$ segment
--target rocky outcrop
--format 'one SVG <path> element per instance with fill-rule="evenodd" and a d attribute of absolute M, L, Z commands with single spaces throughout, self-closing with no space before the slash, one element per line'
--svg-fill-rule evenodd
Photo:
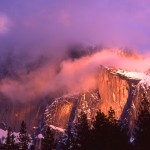
<path fill-rule="evenodd" d="M 124 118 L 127 114 L 128 111 L 132 104 L 132 100 L 134 99 L 134 93 L 136 89 L 136 87 L 140 80 L 138 79 L 132 79 L 116 72 L 118 71 L 112 68 L 107 68 L 101 67 L 99 73 L 98 83 L 98 87 L 101 98 L 101 103 L 100 107 L 102 111 L 106 114 L 111 106 L 115 111 L 116 113 L 116 117 L 119 118 L 123 117 Z"/>
<path fill-rule="evenodd" d="M 71 123 L 75 121 L 82 111 L 83 111 L 86 113 L 89 120 L 94 117 L 96 112 L 99 110 L 100 104 L 100 99 L 99 95 L 98 90 L 93 90 L 89 91 L 78 94 L 64 96 L 56 99 L 55 100 L 51 105 L 49 105 L 45 111 L 45 124 L 48 125 L 53 125 L 57 127 L 63 128 L 63 129 L 67 127 L 69 123 Z"/>
<path fill-rule="evenodd" d="M 147 84 L 149 76 L 144 74 L 128 72 L 121 70 L 112 68 L 104 67 L 100 67 L 98 75 L 98 80 L 97 78 L 98 84 L 97 89 L 86 91 L 81 93 L 66 95 L 59 98 L 54 99 L 52 104 L 50 99 L 46 100 L 42 100 L 32 101 L 27 103 L 15 102 L 11 101 L 6 97 L 0 93 L 0 128 L 5 128 L 5 126 L 11 126 L 14 131 L 19 131 L 21 121 L 25 121 L 30 133 L 37 129 L 41 129 L 45 125 L 53 126 L 57 129 L 64 129 L 71 123 L 75 121 L 82 111 L 86 112 L 89 122 L 93 119 L 96 113 L 100 108 L 106 115 L 111 106 L 115 110 L 116 114 L 116 118 L 122 119 L 126 118 L 130 120 L 130 126 L 134 126 L 134 121 L 137 116 L 138 110 L 140 103 L 142 95 L 145 94 L 149 99 L 150 95 L 150 88 L 149 84 Z M 49 100 L 50 104 L 47 104 Z"/>
<path fill-rule="evenodd" d="M 134 123 L 134 121 L 137 115 L 137 111 L 140 103 L 141 97 L 143 93 L 147 93 L 147 97 L 149 97 L 150 96 L 150 92 L 148 89 L 141 85 L 141 74 L 140 73 L 130 72 L 126 72 L 122 70 L 118 70 L 113 68 L 102 67 L 102 65 L 99 70 L 98 81 L 98 86 L 97 90 L 93 91 L 93 90 L 87 92 L 81 93 L 74 95 L 66 96 L 56 99 L 55 100 L 50 106 L 48 106 L 45 112 L 45 124 L 48 125 L 54 125 L 58 127 L 65 128 L 66 128 L 68 124 L 74 122 L 78 116 L 79 116 L 81 111 L 82 111 L 86 112 L 89 120 L 90 120 L 95 117 L 96 112 L 100 109 L 106 114 L 107 114 L 111 106 L 115 111 L 116 113 L 116 118 L 124 120 L 124 119 L 128 119 L 130 123 L 131 128 L 132 127 Z M 146 75 L 142 74 L 142 77 Z"/>
<path fill-rule="evenodd" d="M 12 101 L 8 99 L 8 98 L 1 94 L 0 95 L 0 128 L 2 129 L 6 129 L 9 127 L 11 127 L 13 130 L 14 131 L 18 132 L 20 129 L 20 125 L 22 121 L 25 121 L 27 128 L 30 133 L 33 133 L 35 129 L 37 129 L 38 126 L 43 116 L 44 110 L 45 112 L 46 102 L 42 101 L 42 104 L 40 100 L 29 102 L 24 102 Z"/>
<path fill-rule="evenodd" d="M 117 70 L 113 68 L 109 68 L 101 67 L 100 69 L 98 81 L 98 87 L 101 98 L 101 102 L 100 107 L 102 111 L 106 114 L 111 106 L 115 111 L 116 113 L 116 118 L 124 120 L 126 118 L 129 122 L 129 126 L 132 134 L 134 128 L 136 117 L 137 119 L 139 109 L 143 95 L 150 100 L 150 78 L 149 74 L 142 73 L 138 72 L 128 72 L 121 70 Z"/>

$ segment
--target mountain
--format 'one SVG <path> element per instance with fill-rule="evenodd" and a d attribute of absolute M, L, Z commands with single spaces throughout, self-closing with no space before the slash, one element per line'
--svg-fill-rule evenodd
<path fill-rule="evenodd" d="M 73 122 L 80 114 L 83 111 L 87 113 L 88 119 L 90 119 L 94 117 L 97 110 L 98 112 L 100 105 L 100 98 L 99 93 L 97 89 L 93 90 L 90 90 L 86 92 L 81 93 L 72 95 L 68 95 L 58 98 L 56 98 L 52 104 L 47 107 L 44 114 L 45 114 L 45 125 L 53 125 L 57 127 L 64 128 L 66 128 L 68 124 Z"/>
<path fill-rule="evenodd" d="M 71 123 L 73 123 L 80 114 L 81 110 L 88 114 L 87 115 L 90 122 L 97 112 L 100 108 L 106 115 L 110 107 L 111 107 L 115 110 L 116 114 L 116 118 L 124 120 L 129 119 L 130 125 L 131 132 L 134 126 L 134 122 L 138 111 L 138 109 L 142 95 L 145 94 L 149 99 L 150 93 L 150 75 L 146 73 L 125 71 L 124 70 L 107 67 L 100 66 L 99 69 L 98 81 L 98 85 L 97 89 L 91 90 L 76 94 L 66 95 L 55 99 L 53 103 L 46 108 L 44 115 L 44 119 L 45 125 L 53 126 L 64 129 Z"/>
<path fill-rule="evenodd" d="M 18 102 L 15 101 L 15 102 L 12 101 L 2 95 L 0 95 L 1 99 L 0 104 L 0 128 L 5 130 L 9 127 L 11 127 L 15 132 L 19 131 L 21 122 L 24 121 L 26 122 L 28 130 L 31 133 L 33 133 L 35 129 L 37 129 L 38 126 L 43 116 L 44 111 L 47 104 L 47 103 L 48 102 L 43 100 L 41 104 L 41 100 L 29 102 L 28 103 Z"/>
<path fill-rule="evenodd" d="M 40 99 L 36 101 L 31 101 L 27 103 L 23 102 L 14 102 L 10 100 L 5 96 L 1 92 L 0 95 L 1 99 L 0 104 L 0 121 L 1 119 L 0 128 L 5 129 L 10 125 L 14 131 L 19 131 L 21 121 L 23 120 L 27 123 L 28 131 L 32 133 L 36 131 L 37 134 L 41 132 L 43 126 L 48 125 L 52 127 L 56 130 L 60 130 L 63 131 L 70 123 L 74 122 L 79 115 L 81 111 L 86 112 L 90 122 L 94 117 L 96 113 L 100 108 L 106 115 L 110 107 L 111 107 L 115 110 L 116 114 L 116 118 L 124 119 L 128 119 L 130 122 L 131 131 L 134 126 L 134 121 L 136 117 L 140 103 L 141 97 L 144 93 L 149 99 L 150 93 L 150 76 L 148 72 L 144 73 L 140 72 L 132 72 L 114 68 L 101 66 L 100 65 L 97 80 L 98 85 L 96 89 L 92 89 L 90 90 L 72 94 L 71 93 L 54 99 L 48 97 L 46 98 Z"/>
<path fill-rule="evenodd" d="M 144 73 L 142 72 L 133 72 L 115 68 L 103 66 L 99 66 L 97 76 L 95 76 L 97 81 L 97 85 L 94 89 L 84 90 L 74 94 L 70 93 L 62 96 L 62 92 L 58 87 L 56 94 L 50 93 L 41 97 L 37 95 L 38 99 L 34 100 L 27 100 L 23 97 L 24 100 L 14 100 L 7 97 L 7 91 L 5 95 L 5 93 L 0 91 L 0 129 L 6 129 L 9 125 L 16 132 L 20 129 L 20 124 L 23 120 L 26 122 L 29 132 L 34 133 L 32 132 L 40 133 L 44 125 L 48 125 L 54 128 L 54 129 L 63 131 L 68 125 L 70 123 L 74 122 L 79 115 L 81 111 L 86 112 L 90 122 L 94 117 L 96 113 L 100 108 L 106 115 L 110 107 L 111 107 L 115 110 L 116 114 L 116 118 L 124 119 L 128 119 L 130 122 L 131 130 L 134 126 L 134 121 L 137 115 L 139 105 L 140 105 L 141 96 L 144 94 L 149 98 L 150 94 L 149 90 L 150 82 L 150 78 L 149 71 Z M 15 81 L 11 86 L 15 83 L 23 84 L 21 87 L 26 83 L 34 80 L 34 77 L 40 75 L 35 72 L 44 65 L 45 70 L 49 69 L 47 62 L 49 62 L 49 59 L 42 57 L 26 65 L 23 71 L 17 70 L 16 73 L 15 69 L 17 65 L 17 68 L 22 68 L 22 64 L 21 67 L 18 62 L 14 62 L 13 56 L 12 56 L 9 63 L 4 64 L 0 69 L 0 80 L 1 86 L 4 80 L 7 84 L 11 78 L 11 81 Z M 90 57 L 95 54 L 96 48 L 92 48 L 85 53 L 74 53 L 78 47 L 74 47 L 68 54 L 64 60 L 69 60 L 69 62 L 75 62 L 79 60 L 83 57 L 88 56 L 88 62 Z M 126 49 L 120 49 L 111 53 L 116 53 L 122 58 L 134 59 L 139 59 L 139 55 Z M 61 63 L 59 61 L 58 70 L 54 67 L 57 70 L 56 73 L 59 77 L 62 67 Z M 28 85 L 23 89 L 23 93 L 29 92 L 33 88 L 29 89 Z M 40 83 L 37 88 L 40 88 L 42 82 L 37 82 Z M 8 88 L 4 86 L 4 92 Z M 64 80 L 61 77 L 58 81 Z M 27 77 L 26 79 L 22 79 L 24 76 Z M 22 78 L 22 72 L 25 74 Z M 47 78 L 46 82 L 50 81 Z M 43 70 L 38 71 L 41 73 Z M 31 75 L 32 78 L 28 78 Z M 87 48 L 83 48 L 83 50 Z M 64 88 L 62 91 L 66 89 Z"/>

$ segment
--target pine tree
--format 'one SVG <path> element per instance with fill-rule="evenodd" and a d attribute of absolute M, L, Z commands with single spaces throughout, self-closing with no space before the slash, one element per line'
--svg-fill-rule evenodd
<path fill-rule="evenodd" d="M 111 106 L 108 112 L 108 118 L 109 124 L 114 125 L 116 125 L 117 121 L 117 119 L 115 117 L 115 112 L 112 108 Z"/>
<path fill-rule="evenodd" d="M 44 134 L 44 138 L 42 140 L 42 150 L 53 150 L 54 148 L 54 135 L 50 128 L 51 127 L 46 127 L 46 130 Z"/>
<path fill-rule="evenodd" d="M 129 138 L 128 134 L 127 133 L 127 124 L 126 126 L 124 125 L 123 127 L 123 123 L 115 118 L 115 112 L 110 106 L 110 110 L 108 112 L 108 130 L 107 128 L 108 136 L 107 138 L 109 142 L 110 141 L 108 145 L 107 144 L 107 149 L 114 150 L 120 150 L 120 149 L 124 150 L 128 150 L 130 149 Z"/>
<path fill-rule="evenodd" d="M 19 143 L 18 143 L 19 145 L 19 149 L 22 150 L 27 150 L 29 146 L 30 138 L 27 132 L 27 130 L 25 122 L 23 121 L 21 124 L 20 132 L 19 135 L 18 139 Z"/>
<path fill-rule="evenodd" d="M 126 132 L 125 131 L 122 127 L 118 120 L 115 119 L 115 112 L 111 107 L 108 113 L 108 116 L 106 116 L 103 112 L 99 111 L 98 111 L 94 121 L 93 123 L 92 136 L 92 146 L 94 150 L 100 150 L 98 149 L 107 150 L 121 150 L 119 149 L 126 150 L 130 150 L 129 139 Z"/>
<path fill-rule="evenodd" d="M 18 146 L 15 141 L 15 137 L 12 131 L 11 132 L 11 128 L 8 128 L 8 129 L 5 145 L 4 143 L 3 149 L 8 150 L 18 150 Z"/>
<path fill-rule="evenodd" d="M 148 99 L 144 93 L 142 99 L 138 114 L 138 117 L 136 122 L 135 137 L 135 146 L 137 150 L 146 150 L 150 149 L 150 111 L 149 113 L 150 107 L 150 103 Z"/>
<path fill-rule="evenodd" d="M 69 125 L 65 132 L 61 138 L 61 140 L 59 142 L 59 148 L 62 150 L 70 150 L 74 147 L 76 146 L 74 146 L 75 142 L 75 138 L 73 125 Z"/>
<path fill-rule="evenodd" d="M 108 119 L 106 115 L 100 110 L 101 111 L 98 111 L 95 117 L 95 120 L 93 121 L 92 136 L 92 140 L 91 142 L 93 149 L 98 150 L 100 149 L 105 150 L 106 144 L 107 142 L 108 144 L 107 135 L 108 123 Z"/>
<path fill-rule="evenodd" d="M 31 145 L 30 148 L 30 150 L 35 150 L 35 146 L 33 145 Z"/>
<path fill-rule="evenodd" d="M 11 148 L 11 129 L 9 127 L 8 130 L 5 144 L 5 148 L 6 150 L 10 150 Z"/>
<path fill-rule="evenodd" d="M 89 147 L 90 145 L 90 128 L 88 123 L 87 116 L 84 112 L 81 112 L 81 113 L 80 117 L 78 117 L 76 125 L 75 123 L 75 128 L 74 141 L 75 141 L 73 146 L 72 149 L 83 150 L 87 150 L 91 147 Z"/>
<path fill-rule="evenodd" d="M 0 141 L 0 149 L 2 149 L 3 144 L 1 143 L 1 139 Z"/>
<path fill-rule="evenodd" d="M 0 150 L 5 150 L 5 146 L 2 142 L 0 138 Z"/>

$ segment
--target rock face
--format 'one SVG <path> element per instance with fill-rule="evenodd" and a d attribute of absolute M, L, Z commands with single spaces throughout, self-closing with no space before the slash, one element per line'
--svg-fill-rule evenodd
<path fill-rule="evenodd" d="M 64 96 L 60 98 L 55 99 L 55 101 L 50 105 L 49 105 L 45 111 L 45 124 L 48 125 L 53 125 L 57 127 L 64 128 L 65 128 L 69 125 L 67 124 L 74 122 L 83 110 L 86 113 L 89 120 L 95 116 L 96 111 L 98 111 L 100 106 L 100 99 L 99 95 L 98 90 L 91 90 L 93 91 L 89 91 L 82 93 L 69 96 Z"/>
<path fill-rule="evenodd" d="M 48 101 L 34 101 L 26 103 L 13 102 L 8 100 L 5 96 L 0 93 L 0 128 L 5 128 L 5 124 L 12 127 L 14 131 L 19 131 L 21 121 L 25 121 L 29 130 L 29 132 L 33 132 L 39 125 L 40 129 L 45 125 L 52 126 L 57 129 L 63 129 L 67 128 L 68 124 L 74 122 L 80 114 L 81 110 L 88 114 L 87 115 L 89 122 L 95 115 L 100 108 L 106 115 L 111 106 L 115 110 L 116 114 L 116 118 L 120 119 L 124 119 L 126 118 L 130 120 L 130 126 L 133 127 L 135 118 L 136 118 L 141 99 L 144 93 L 149 99 L 150 95 L 150 75 L 143 73 L 131 72 L 127 72 L 122 70 L 111 68 L 104 67 L 100 67 L 97 82 L 98 80 L 98 84 L 97 89 L 91 90 L 76 94 L 72 94 L 56 98 L 49 106 Z"/>
<path fill-rule="evenodd" d="M 10 100 L 1 94 L 0 95 L 0 128 L 2 129 L 6 129 L 9 127 L 10 127 L 14 130 L 12 131 L 16 131 L 16 132 L 20 130 L 20 125 L 22 121 L 25 121 L 27 128 L 30 133 L 33 133 L 34 129 L 34 127 L 36 127 L 38 126 L 40 121 L 43 116 L 43 115 L 46 105 L 46 104 L 40 102 L 42 101 L 34 101 L 26 103 L 24 103 L 13 101 Z"/>
<path fill-rule="evenodd" d="M 86 112 L 89 120 L 91 120 L 95 115 L 96 113 L 100 108 L 106 115 L 111 106 L 115 111 L 116 113 L 116 118 L 124 120 L 124 119 L 128 119 L 130 123 L 131 128 L 133 127 L 134 123 L 134 121 L 137 115 L 137 111 L 140 104 L 141 96 L 142 98 L 143 93 L 146 93 L 148 98 L 150 96 L 150 92 L 149 87 L 141 84 L 142 79 L 145 77 L 150 76 L 140 73 L 130 72 L 126 72 L 122 70 L 117 70 L 113 68 L 100 67 L 100 69 L 98 79 L 98 86 L 97 90 L 92 91 L 92 90 L 87 92 L 74 95 L 66 96 L 56 99 L 55 100 L 50 106 L 48 106 L 45 112 L 45 124 L 48 125 L 53 125 L 62 128 L 66 128 L 69 123 L 71 123 L 76 120 L 77 116 L 79 116 L 80 112 L 82 111 Z"/>
<path fill-rule="evenodd" d="M 108 111 L 111 106 L 114 110 L 115 110 L 117 119 L 118 118 L 124 117 L 128 114 L 126 114 L 129 108 L 131 107 L 132 101 L 134 98 L 134 92 L 138 83 L 141 80 L 137 79 L 130 79 L 130 78 L 117 73 L 115 69 L 101 67 L 100 69 L 98 81 L 98 87 L 101 98 L 101 103 L 100 107 L 102 111 L 103 111 L 106 115 Z"/>
<path fill-rule="evenodd" d="M 115 110 L 116 114 L 116 118 L 124 120 L 124 119 L 128 119 L 131 132 L 131 134 L 135 124 L 135 119 L 137 118 L 138 114 L 139 107 L 141 104 L 142 97 L 144 96 L 150 100 L 150 75 L 148 74 L 137 72 L 129 72 L 121 70 L 117 70 L 112 68 L 107 68 L 101 67 L 100 69 L 98 81 L 98 87 L 101 98 L 101 102 L 100 107 L 102 111 L 106 114 L 107 114 L 109 108 L 111 107 Z"/>

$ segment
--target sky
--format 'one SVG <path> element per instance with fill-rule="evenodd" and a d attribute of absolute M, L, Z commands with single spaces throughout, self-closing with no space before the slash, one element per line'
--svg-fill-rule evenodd
<path fill-rule="evenodd" d="M 72 92 L 79 91 L 96 87 L 97 81 L 97 70 L 100 65 L 116 67 L 131 71 L 145 72 L 149 69 L 150 53 L 150 1 L 148 0 L 77 0 L 0 0 L 0 86 L 0 91 L 6 96 L 13 100 L 29 101 L 30 100 L 37 99 L 43 96 L 50 95 L 50 93 L 56 93 L 60 90 L 65 90 L 68 92 Z M 102 51 L 99 51 L 91 55 L 84 55 L 76 59 L 69 58 L 66 53 L 68 53 L 68 47 L 73 44 L 79 44 L 90 45 L 100 45 L 106 48 Z M 138 55 L 138 59 L 124 58 L 113 52 L 120 48 L 127 48 L 139 51 L 143 55 L 135 54 Z M 113 51 L 109 52 L 111 48 Z"/>
<path fill-rule="evenodd" d="M 0 0 L 0 51 L 6 51 L 9 49 L 17 51 L 17 53 L 22 53 L 25 51 L 40 53 L 44 51 L 50 51 L 51 53 L 61 51 L 61 48 L 70 43 L 74 43 L 99 44 L 111 47 L 129 47 L 134 49 L 138 49 L 142 51 L 148 51 L 150 48 L 150 0 L 127 0 L 123 1 L 117 0 L 31 0 L 6 0 Z"/>

